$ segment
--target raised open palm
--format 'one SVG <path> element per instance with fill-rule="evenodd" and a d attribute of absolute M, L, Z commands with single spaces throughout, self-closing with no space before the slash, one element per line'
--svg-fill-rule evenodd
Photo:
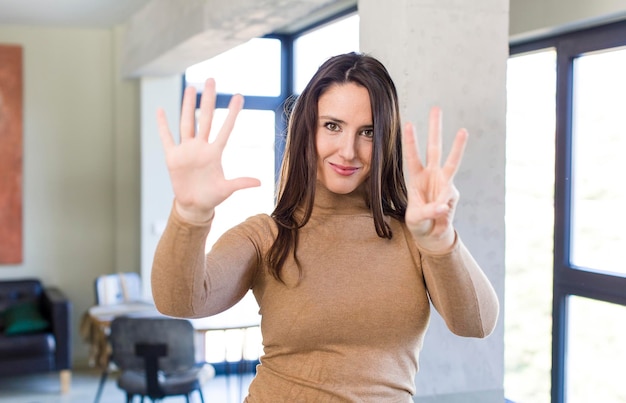
<path fill-rule="evenodd" d="M 235 123 L 238 114 L 243 106 L 243 97 L 237 94 L 232 97 L 228 107 L 229 111 L 224 123 L 213 141 L 209 142 L 216 97 L 215 83 L 214 79 L 208 79 L 205 84 L 200 106 L 200 114 L 196 130 L 195 108 L 196 102 L 196 90 L 191 86 L 185 90 L 181 112 L 180 135 L 180 143 L 176 144 L 168 125 L 165 113 L 161 108 L 157 112 L 157 120 L 160 138 L 165 152 L 166 161 L 176 201 L 176 210 L 184 218 L 191 221 L 202 222 L 209 220 L 212 216 L 215 208 L 233 193 L 238 190 L 261 185 L 258 179 L 245 177 L 232 179 L 225 178 L 222 166 L 222 154 Z"/>
<path fill-rule="evenodd" d="M 412 123 L 406 123 L 403 132 L 403 152 L 408 174 L 407 182 L 408 202 L 405 221 L 415 240 L 421 247 L 434 251 L 446 250 L 454 241 L 454 229 L 452 225 L 455 210 L 460 194 L 454 185 L 453 180 L 461 162 L 468 136 L 467 132 L 464 128 L 458 131 L 451 150 L 444 164 L 441 165 L 442 144 L 441 135 L 441 111 L 437 106 L 430 110 L 429 119 L 428 144 L 426 150 L 426 164 L 423 164 L 419 154 L 419 147 L 414 135 Z"/>

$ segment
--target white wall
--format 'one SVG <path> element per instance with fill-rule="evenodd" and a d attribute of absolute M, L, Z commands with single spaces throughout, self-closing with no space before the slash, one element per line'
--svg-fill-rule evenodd
<path fill-rule="evenodd" d="M 67 294 L 73 304 L 73 350 L 75 363 L 86 364 L 87 346 L 80 338 L 78 331 L 81 316 L 94 302 L 94 280 L 100 274 L 110 273 L 119 269 L 139 271 L 138 189 L 139 172 L 135 166 L 138 151 L 136 82 L 116 80 L 114 36 L 110 30 L 57 29 L 17 26 L 0 26 L 0 43 L 18 44 L 23 47 L 24 118 L 23 179 L 23 226 L 24 259 L 20 265 L 0 265 L 0 280 L 27 277 L 38 277 L 48 286 L 57 286 Z"/>
<path fill-rule="evenodd" d="M 141 274 L 145 280 L 144 294 L 147 299 L 151 299 L 151 290 L 149 286 L 149 282 L 154 253 L 170 212 L 174 198 L 156 123 L 156 112 L 159 107 L 164 108 L 172 134 L 178 141 L 182 90 L 182 75 L 164 77 L 148 77 L 141 79 L 141 147 L 142 151 L 141 172 L 141 247 L 142 253 Z"/>
<path fill-rule="evenodd" d="M 113 178 L 115 186 L 114 211 L 114 231 L 115 271 L 130 272 L 140 272 L 139 264 L 140 254 L 140 181 L 140 164 L 141 160 L 140 131 L 142 127 L 140 121 L 140 105 L 139 80 L 124 79 L 121 72 L 121 52 L 124 30 L 118 27 L 113 31 L 114 49 L 112 68 L 113 78 L 112 88 L 113 92 L 113 128 L 114 142 L 113 149 L 114 167 Z"/>

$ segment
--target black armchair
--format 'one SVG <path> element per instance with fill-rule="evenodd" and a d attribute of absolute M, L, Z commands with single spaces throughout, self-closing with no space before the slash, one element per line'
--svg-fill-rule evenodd
<path fill-rule="evenodd" d="M 71 377 L 71 333 L 70 320 L 71 304 L 61 291 L 55 288 L 44 288 L 40 280 L 35 279 L 0 280 L 0 377 L 52 371 L 60 372 L 61 393 L 69 392 Z"/>

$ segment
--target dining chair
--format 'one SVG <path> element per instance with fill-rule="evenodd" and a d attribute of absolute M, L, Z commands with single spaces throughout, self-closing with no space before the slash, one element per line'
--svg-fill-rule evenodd
<path fill-rule="evenodd" d="M 143 300 L 141 278 L 139 274 L 135 272 L 119 272 L 111 274 L 101 275 L 97 277 L 94 283 L 96 306 L 91 309 L 97 309 L 110 307 L 114 308 L 121 307 L 128 309 L 127 305 L 132 305 L 136 303 L 143 304 L 148 303 Z M 106 355 L 106 357 L 101 357 L 97 355 L 96 359 L 101 366 L 101 361 L 107 361 L 103 368 L 95 398 L 93 403 L 99 403 L 107 379 L 110 373 L 114 372 L 117 369 L 110 365 L 108 349 L 108 343 L 109 326 L 95 332 L 97 336 L 94 344 L 98 346 L 97 350 Z M 92 331 L 88 334 L 94 334 Z M 98 325 L 98 329 L 102 328 Z"/>
<path fill-rule="evenodd" d="M 112 351 L 111 360 L 119 368 L 118 387 L 126 392 L 127 403 L 131 403 L 136 396 L 150 398 L 152 402 L 171 396 L 184 395 L 189 403 L 192 392 L 197 391 L 201 402 L 204 402 L 202 387 L 206 382 L 215 376 L 215 370 L 208 362 L 197 362 L 194 341 L 194 328 L 188 320 L 168 317 L 116 317 L 111 324 L 110 340 Z"/>
<path fill-rule="evenodd" d="M 98 276 L 95 281 L 96 305 L 108 305 L 132 302 L 142 300 L 141 279 L 138 273 L 132 272 L 122 272 Z"/>

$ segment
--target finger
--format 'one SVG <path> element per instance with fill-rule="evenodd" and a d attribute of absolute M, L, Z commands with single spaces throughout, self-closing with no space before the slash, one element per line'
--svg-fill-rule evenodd
<path fill-rule="evenodd" d="M 235 123 L 238 113 L 242 110 L 244 101 L 243 97 L 239 94 L 234 94 L 229 103 L 227 116 L 215 140 L 215 144 L 224 147 L 234 127 Z"/>
<path fill-rule="evenodd" d="M 239 178 L 232 179 L 224 182 L 224 186 L 222 188 L 222 194 L 224 199 L 228 198 L 234 193 L 239 190 L 243 190 L 248 188 L 257 187 L 261 185 L 260 181 L 258 179 L 250 177 L 241 177 Z"/>
<path fill-rule="evenodd" d="M 245 189 L 247 188 L 258 187 L 262 184 L 259 179 L 250 177 L 239 177 L 241 178 L 236 178 L 228 181 L 231 185 L 233 191 Z"/>
<path fill-rule="evenodd" d="M 448 213 L 451 207 L 451 202 L 453 197 L 450 191 L 441 192 L 435 201 L 431 203 L 432 213 L 432 217 L 435 218 Z"/>
<path fill-rule="evenodd" d="M 165 112 L 162 108 L 157 108 L 157 123 L 159 135 L 164 149 L 167 150 L 175 146 L 175 143 L 172 135 L 169 129 L 167 120 Z"/>
<path fill-rule="evenodd" d="M 403 143 L 403 153 L 405 161 L 409 173 L 419 173 L 423 168 L 423 166 L 419 154 L 419 147 L 417 141 L 415 140 L 414 133 L 413 125 L 408 122 L 404 125 L 403 136 L 402 135 Z"/>
<path fill-rule="evenodd" d="M 429 114 L 429 127 L 427 151 L 426 162 L 427 166 L 432 167 L 439 167 L 441 158 L 442 143 L 441 136 L 441 109 L 438 107 L 432 107 Z"/>
<path fill-rule="evenodd" d="M 451 150 L 446 160 L 443 170 L 445 176 L 450 179 L 454 177 L 460 166 L 469 135 L 466 129 L 460 129 L 457 133 Z"/>
<path fill-rule="evenodd" d="M 414 224 L 412 228 L 412 232 L 419 234 L 427 234 L 431 232 L 434 225 L 434 220 L 429 218 L 423 218 Z"/>
<path fill-rule="evenodd" d="M 450 206 L 437 200 L 437 201 L 431 203 L 427 203 L 420 207 L 420 211 L 418 215 L 416 215 L 417 222 L 422 222 L 433 221 L 432 225 L 435 225 L 434 221 L 438 220 L 445 216 L 448 212 L 450 210 Z"/>
<path fill-rule="evenodd" d="M 193 138 L 195 133 L 195 120 L 196 98 L 196 91 L 194 87 L 187 87 L 184 92 L 181 113 L 180 131 L 181 141 Z"/>
<path fill-rule="evenodd" d="M 448 214 L 456 205 L 459 199 L 459 194 L 458 190 L 451 181 L 450 181 L 446 187 L 440 190 L 439 194 L 433 204 L 435 207 L 435 213 L 440 215 Z"/>
<path fill-rule="evenodd" d="M 202 140 L 208 141 L 210 133 L 213 116 L 215 108 L 215 99 L 216 95 L 215 80 L 211 78 L 206 80 L 200 103 L 200 113 L 198 135 Z"/>

